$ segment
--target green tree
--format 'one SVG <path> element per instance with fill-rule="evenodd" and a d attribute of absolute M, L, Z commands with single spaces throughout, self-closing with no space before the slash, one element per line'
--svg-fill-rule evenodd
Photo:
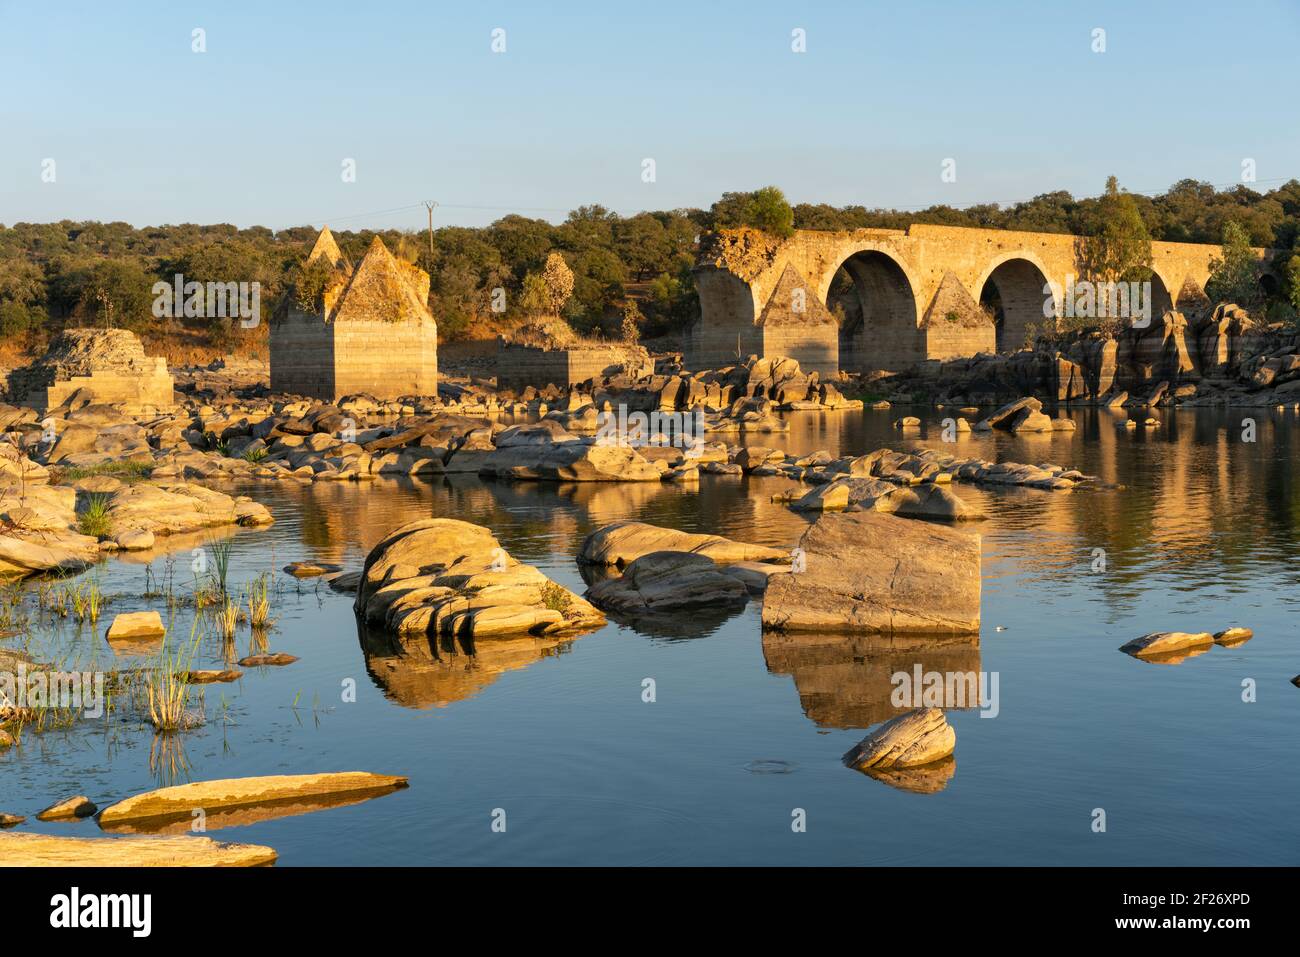
<path fill-rule="evenodd" d="M 1249 236 L 1244 228 L 1234 221 L 1228 221 L 1223 228 L 1220 258 L 1212 259 L 1210 276 L 1206 283 L 1205 292 L 1212 303 L 1231 302 L 1240 305 L 1249 311 L 1257 308 L 1263 304 L 1264 292 L 1260 282 L 1260 263 L 1251 247 Z"/>
<path fill-rule="evenodd" d="M 748 193 L 725 193 L 711 208 L 714 228 L 724 228 L 747 226 L 784 238 L 792 234 L 794 229 L 794 212 L 781 190 L 773 185 Z"/>
<path fill-rule="evenodd" d="M 152 321 L 152 288 L 155 278 L 147 273 L 139 262 L 132 260 L 105 259 L 98 262 L 85 273 L 75 313 L 84 321 L 97 325 L 142 330 Z"/>
<path fill-rule="evenodd" d="M 551 313 L 551 301 L 545 280 L 542 275 L 531 271 L 525 276 L 518 302 L 518 311 L 526 316 L 546 315 Z"/>
<path fill-rule="evenodd" d="M 1134 197 L 1120 191 L 1116 177 L 1112 176 L 1107 179 L 1106 189 L 1089 220 L 1079 246 L 1078 259 L 1082 278 L 1097 282 L 1142 281 L 1150 278 L 1152 261 L 1151 238 Z"/>
<path fill-rule="evenodd" d="M 621 221 L 615 227 L 615 250 L 630 271 L 638 281 L 664 270 L 667 266 L 673 250 L 669 237 L 661 221 L 650 213 L 644 213 Z"/>

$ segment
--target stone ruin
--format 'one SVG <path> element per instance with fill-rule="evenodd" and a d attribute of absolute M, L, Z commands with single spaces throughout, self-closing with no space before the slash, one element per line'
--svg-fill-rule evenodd
<path fill-rule="evenodd" d="M 564 389 L 592 379 L 616 375 L 625 375 L 635 379 L 654 373 L 654 364 L 646 348 L 634 344 L 581 339 L 562 318 L 534 320 L 514 332 L 508 337 L 498 337 L 497 363 L 497 388 L 521 392 L 530 387 L 541 389 L 551 386 Z"/>
<path fill-rule="evenodd" d="M 66 330 L 54 339 L 43 356 L 26 366 L 14 370 L 9 377 L 9 394 L 13 401 L 43 412 L 61 405 L 80 389 L 96 403 L 124 406 L 129 415 L 170 408 L 174 405 L 173 382 L 164 358 L 147 356 L 138 336 L 126 329 L 75 328 Z"/>
<path fill-rule="evenodd" d="M 381 400 L 437 394 L 437 325 L 427 305 L 431 278 L 425 271 L 392 255 L 377 236 L 360 262 L 354 268 L 342 253 L 327 226 L 323 228 L 306 262 L 323 259 L 332 269 L 320 312 L 305 313 L 290 294 L 277 310 L 270 327 L 270 383 L 272 391 L 312 397 L 333 402 L 347 395 L 367 394 Z"/>

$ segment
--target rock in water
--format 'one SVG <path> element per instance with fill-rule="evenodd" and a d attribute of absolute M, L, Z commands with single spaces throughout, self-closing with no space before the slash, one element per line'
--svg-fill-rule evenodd
<path fill-rule="evenodd" d="M 763 628 L 788 632 L 971 634 L 979 631 L 981 585 L 979 536 L 942 526 L 871 512 L 849 512 L 824 515 L 804 533 L 799 543 L 800 557 L 792 574 L 776 576 L 769 583 L 763 603 Z"/>
<path fill-rule="evenodd" d="M 99 823 L 102 828 L 127 822 L 181 816 L 189 817 L 195 808 L 202 808 L 205 812 L 326 796 L 373 792 L 387 792 L 408 786 L 408 778 L 362 772 L 337 772 L 331 773 L 269 776 L 203 781 L 163 788 L 130 797 L 109 806 L 100 814 Z"/>
<path fill-rule="evenodd" d="M 578 555 L 578 560 L 589 564 L 623 566 L 643 556 L 655 552 L 688 552 L 703 555 L 719 563 L 747 561 L 774 562 L 789 562 L 790 556 L 786 550 L 734 541 L 715 535 L 691 533 L 633 521 L 620 521 L 603 527 L 587 537 Z"/>
<path fill-rule="evenodd" d="M 573 634 L 592 630 L 606 623 L 604 615 L 584 599 L 551 580 L 534 567 L 520 563 L 507 554 L 487 528 L 452 519 L 428 519 L 407 524 L 386 536 L 367 556 L 354 607 L 363 620 L 396 633 L 453 636 L 464 639 L 489 636 Z"/>
<path fill-rule="evenodd" d="M 1000 408 L 976 425 L 974 430 L 985 431 L 996 428 L 1014 431 L 1031 430 L 1040 430 L 1043 422 L 1037 417 L 1047 418 L 1041 414 L 1042 402 L 1031 396 L 1029 397 L 1023 397 Z M 1050 419 L 1047 419 L 1046 429 L 1051 430 Z M 1027 424 L 1029 428 L 1021 428 Z"/>
<path fill-rule="evenodd" d="M 243 667 L 276 666 L 283 666 L 291 664 L 299 660 L 296 656 L 285 653 L 265 653 L 246 656 L 238 660 L 237 664 Z"/>
<path fill-rule="evenodd" d="M 942 709 L 926 708 L 907 712 L 888 721 L 869 734 L 857 745 L 844 755 L 843 760 L 847 766 L 862 770 L 918 767 L 934 763 L 952 755 L 955 747 L 955 732 L 946 720 Z"/>
<path fill-rule="evenodd" d="M 1227 647 L 1233 647 L 1244 643 L 1253 637 L 1253 630 L 1249 628 L 1233 626 L 1214 634 L 1213 639 L 1216 644 Z"/>
<path fill-rule="evenodd" d="M 1148 634 L 1132 640 L 1121 646 L 1119 650 L 1139 658 L 1163 655 L 1211 645 L 1215 641 L 1211 633 L 1158 632 Z"/>
<path fill-rule="evenodd" d="M 598 582 L 588 589 L 585 595 L 597 607 L 610 612 L 630 614 L 641 612 L 659 613 L 699 608 L 741 606 L 748 602 L 749 590 L 740 579 L 723 573 L 712 559 L 704 555 L 679 552 L 654 552 L 636 559 L 627 566 L 620 577 Z"/>
<path fill-rule="evenodd" d="M 154 611 L 120 613 L 116 616 L 107 633 L 107 641 L 163 637 L 166 632 L 159 613 Z"/>
<path fill-rule="evenodd" d="M 82 794 L 53 803 L 37 814 L 37 819 L 42 821 L 73 820 L 83 818 L 94 814 L 97 809 L 95 804 Z"/>

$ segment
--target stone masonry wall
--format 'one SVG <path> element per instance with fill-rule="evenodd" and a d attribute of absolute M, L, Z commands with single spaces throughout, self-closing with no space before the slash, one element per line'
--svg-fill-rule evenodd
<path fill-rule="evenodd" d="M 783 356 L 795 359 L 806 374 L 815 371 L 826 377 L 835 377 L 839 370 L 839 337 L 838 328 L 833 322 L 809 325 L 770 325 L 762 328 L 763 351 L 759 354 L 768 357 Z"/>
<path fill-rule="evenodd" d="M 331 399 L 357 393 L 365 393 L 380 399 L 392 399 L 409 395 L 434 396 L 437 391 L 437 351 L 436 326 L 431 322 L 354 321 L 337 321 L 329 324 L 333 334 L 334 394 Z"/>
<path fill-rule="evenodd" d="M 290 308 L 285 318 L 271 322 L 270 337 L 270 387 L 272 391 L 303 395 L 331 400 L 335 399 L 334 342 L 331 327 L 320 319 Z"/>
<path fill-rule="evenodd" d="M 548 385 L 567 387 L 608 373 L 614 366 L 625 366 L 633 377 L 653 373 L 653 364 L 644 348 L 613 343 L 607 345 L 585 344 L 569 348 L 546 349 L 515 343 L 501 342 L 497 357 L 497 381 L 499 387 L 519 392 L 530 386 L 542 388 Z"/>

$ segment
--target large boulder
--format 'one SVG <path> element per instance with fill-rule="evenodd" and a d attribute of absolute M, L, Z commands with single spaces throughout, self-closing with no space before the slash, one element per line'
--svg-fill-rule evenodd
<path fill-rule="evenodd" d="M 975 426 L 975 431 L 985 431 L 993 429 L 1001 429 L 1015 432 L 1024 431 L 1051 431 L 1052 427 L 1050 418 L 1042 413 L 1042 402 L 1031 396 L 1026 396 L 1004 406 L 994 412 Z"/>
<path fill-rule="evenodd" d="M 723 606 L 743 606 L 748 601 L 749 590 L 741 580 L 719 570 L 714 560 L 703 554 L 667 551 L 647 554 L 627 564 L 621 576 L 597 582 L 588 589 L 584 596 L 604 611 L 633 615 L 641 613 L 662 613 Z"/>
<path fill-rule="evenodd" d="M 847 512 L 822 516 L 800 539 L 795 573 L 774 577 L 767 587 L 762 616 L 764 628 L 783 631 L 962 634 L 978 633 L 980 621 L 980 537 L 926 522 L 918 522 L 872 512 Z"/>
<path fill-rule="evenodd" d="M 706 556 L 716 562 L 725 563 L 753 561 L 787 563 L 791 560 L 789 552 L 781 549 L 735 541 L 716 535 L 685 532 L 634 521 L 621 521 L 605 526 L 588 536 L 577 555 L 578 561 L 590 564 L 624 566 L 642 556 L 657 552 L 688 552 Z"/>
<path fill-rule="evenodd" d="M 549 636 L 594 630 L 605 622 L 604 615 L 587 601 L 554 582 L 534 567 L 519 563 L 506 553 L 488 529 L 455 519 L 427 519 L 407 524 L 391 533 L 371 551 L 364 566 L 354 607 L 364 621 L 400 635 L 418 634 L 466 639 L 518 635 Z"/>

